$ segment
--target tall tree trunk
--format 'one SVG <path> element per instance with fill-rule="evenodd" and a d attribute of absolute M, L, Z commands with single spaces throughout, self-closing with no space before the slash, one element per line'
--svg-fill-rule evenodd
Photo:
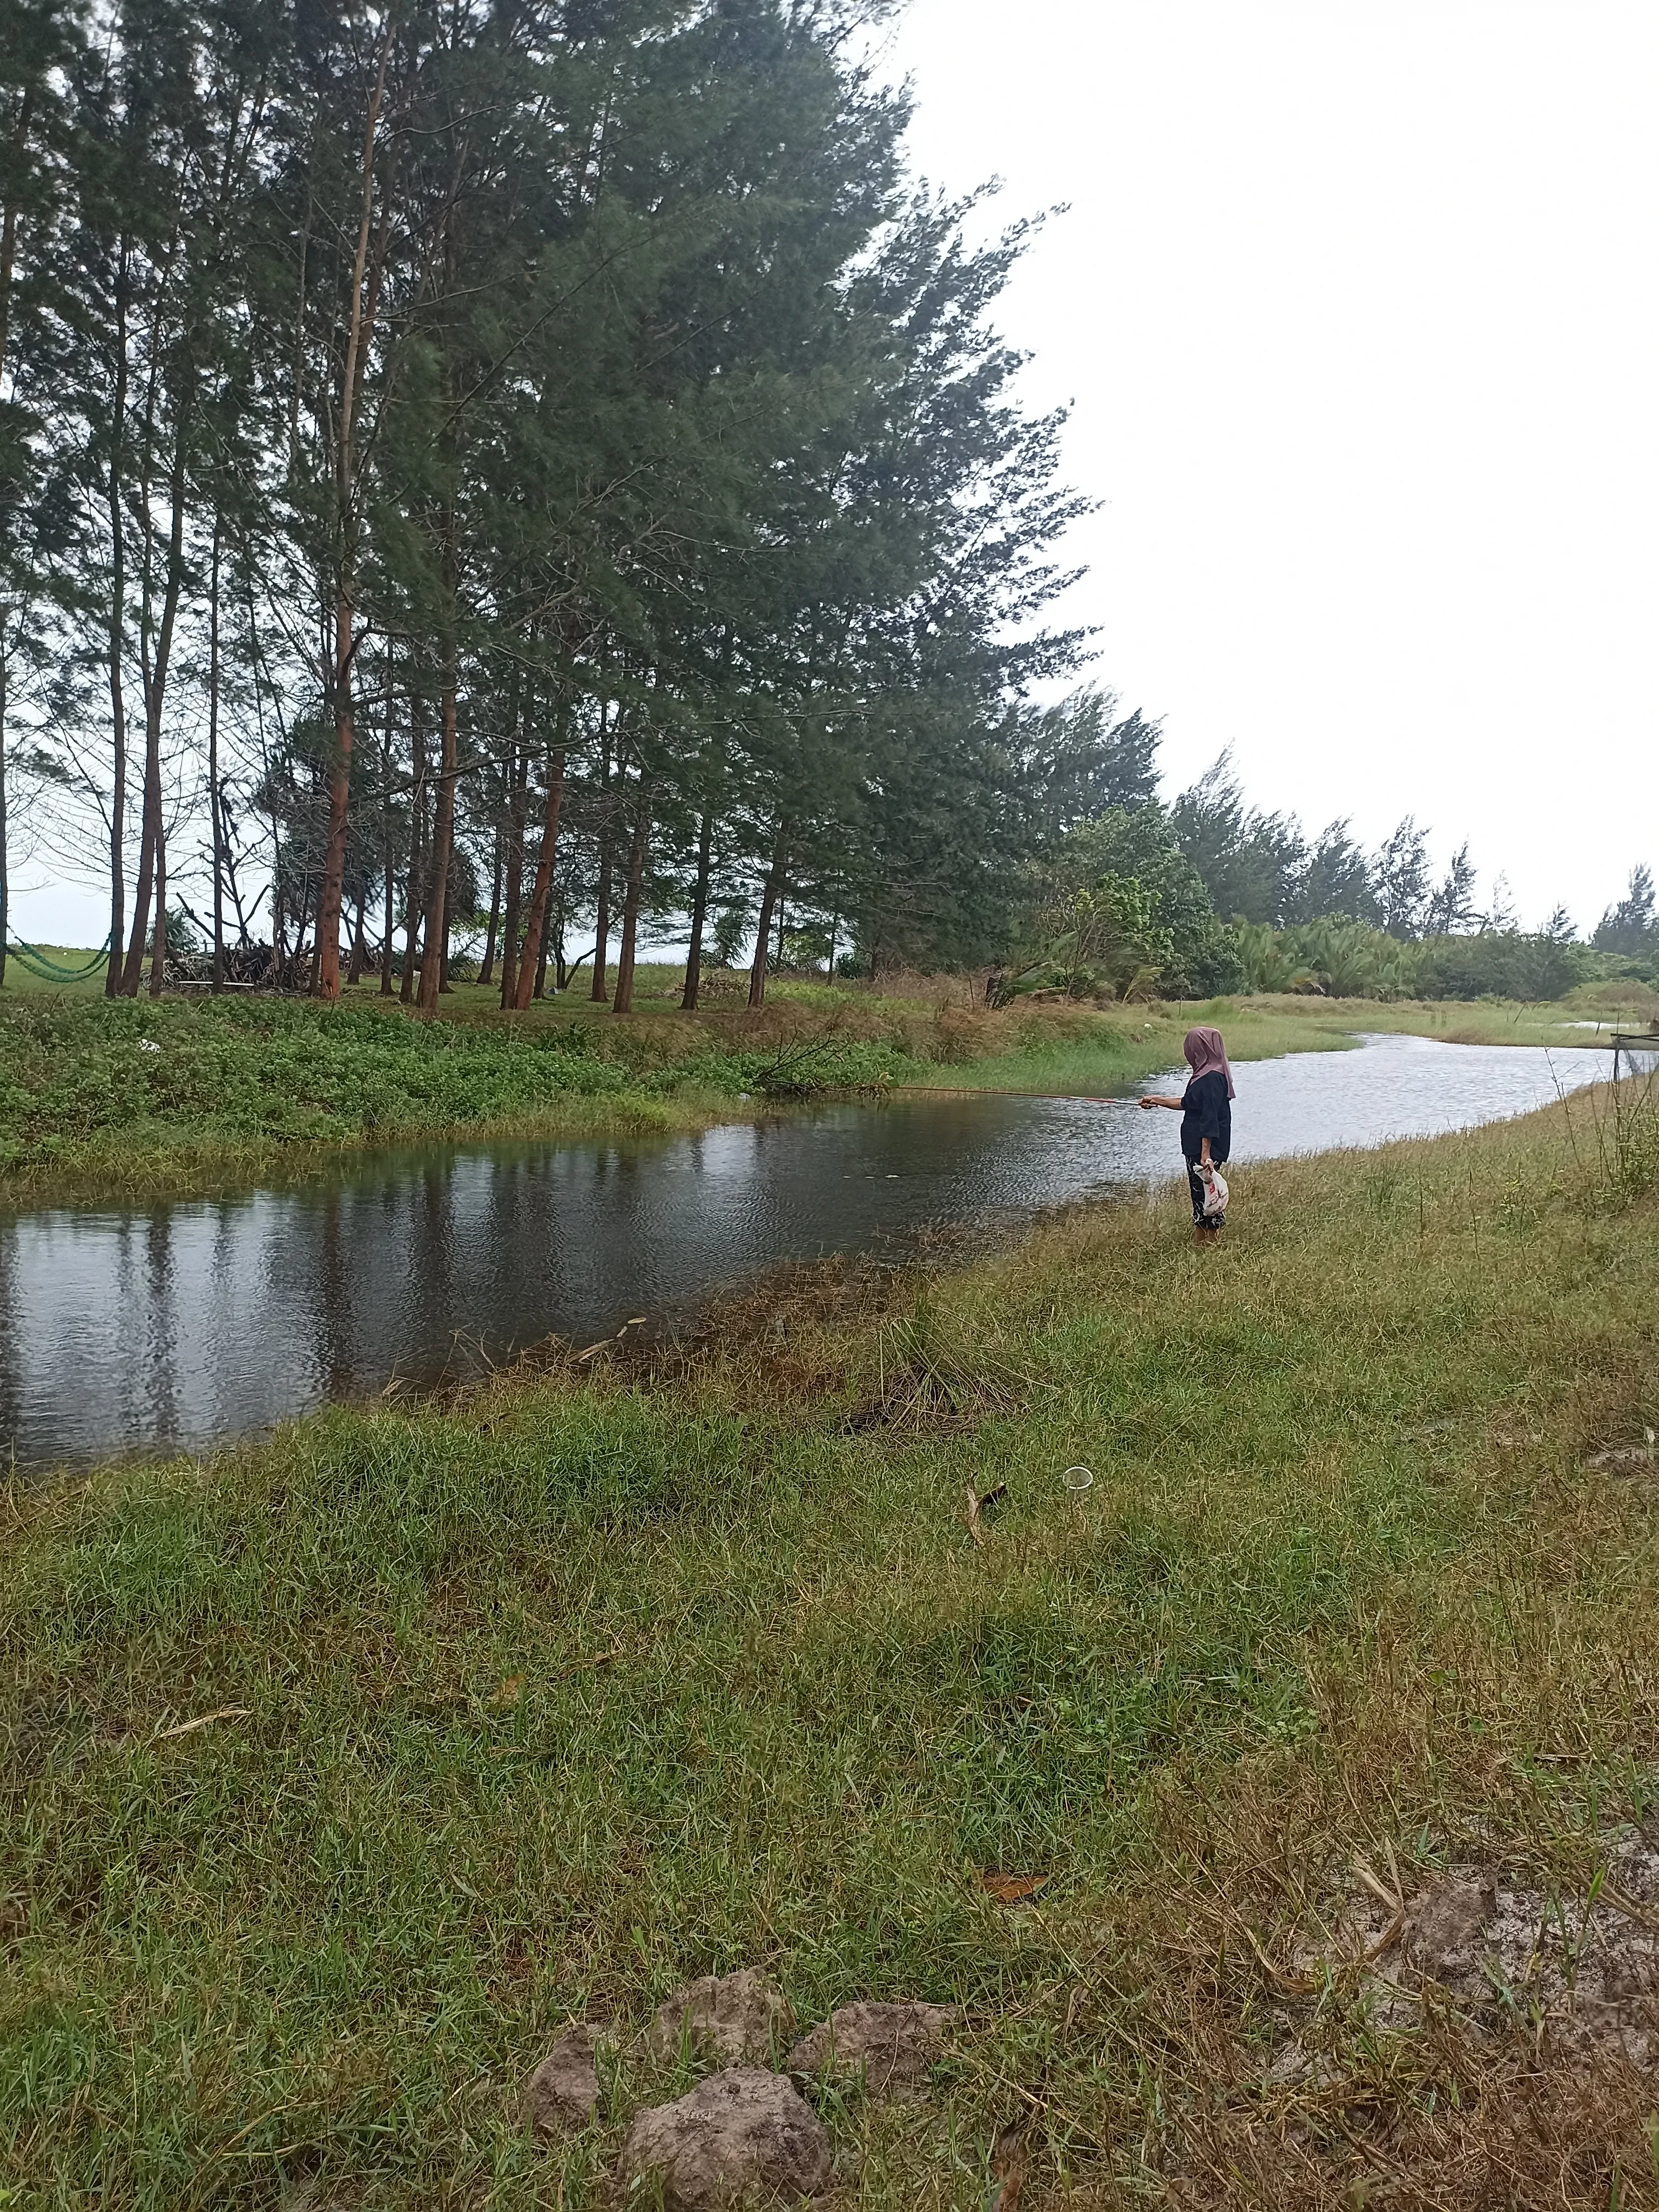
<path fill-rule="evenodd" d="M 710 879 L 714 812 L 712 805 L 705 808 L 700 825 L 696 878 L 690 917 L 690 941 L 681 1008 L 688 1012 L 697 1011 L 700 994 L 700 975 L 703 933 L 706 922 Z"/>
<path fill-rule="evenodd" d="M 494 841 L 492 870 L 492 890 L 484 957 L 477 979 L 481 988 L 489 988 L 492 981 L 501 917 L 503 870 L 503 832 L 498 826 Z"/>
<path fill-rule="evenodd" d="M 385 688 L 385 740 L 380 750 L 380 791 L 385 794 L 380 807 L 380 866 L 385 875 L 385 928 L 380 933 L 380 998 L 392 998 L 392 933 L 396 924 L 396 853 L 392 848 L 392 665 L 387 665 L 387 684 Z"/>
<path fill-rule="evenodd" d="M 515 748 L 510 789 L 507 867 L 500 1003 L 504 1011 L 516 1006 L 523 890 L 529 746 L 529 713 L 526 709 L 523 743 Z"/>
<path fill-rule="evenodd" d="M 166 918 L 166 897 L 167 880 L 165 828 L 158 817 L 155 834 L 155 902 L 151 947 L 151 961 L 149 994 L 153 1001 L 162 995 L 167 951 Z"/>
<path fill-rule="evenodd" d="M 146 748 L 144 801 L 145 842 L 124 986 L 128 996 L 137 996 L 141 975 L 152 883 L 156 884 L 158 902 L 165 896 L 165 860 L 161 756 L 161 726 L 173 638 L 184 578 L 184 524 L 188 483 L 186 463 L 191 401 L 188 387 L 179 398 L 169 490 L 171 513 L 161 617 L 156 633 L 153 659 L 148 649 L 150 563 L 146 555 L 145 605 L 140 629 L 141 665 L 145 696 Z M 160 971 L 153 957 L 151 996 L 161 994 Z M 158 903 L 157 916 L 164 937 L 164 912 Z"/>
<path fill-rule="evenodd" d="M 723 787 L 726 743 L 722 736 L 716 742 L 710 765 L 711 772 L 700 825 L 687 962 L 681 1010 L 694 1012 L 699 1006 L 702 942 L 707 918 L 711 874 L 712 838 L 715 811 Z M 722 646 L 721 677 L 729 676 L 732 644 L 732 632 L 728 626 Z"/>
<path fill-rule="evenodd" d="M 510 890 L 518 772 L 520 752 L 519 726 L 522 678 L 516 659 L 512 669 L 507 718 L 508 748 L 504 789 L 505 812 L 498 820 L 493 848 L 492 893 L 485 956 L 477 981 L 488 988 L 495 979 L 494 958 L 499 948 L 501 958 L 501 1003 L 504 1007 L 511 1001 L 506 981 L 512 963 L 513 948 L 508 940 L 516 921 Z M 502 913 L 505 893 L 507 910 Z"/>
<path fill-rule="evenodd" d="M 593 1003 L 606 1003 L 609 995 L 607 981 L 611 865 L 608 828 L 601 830 L 600 863 L 598 887 L 595 944 L 591 997 Z"/>
<path fill-rule="evenodd" d="M 422 908 L 422 859 L 425 839 L 426 771 L 425 736 L 422 702 L 417 699 L 410 706 L 414 767 L 410 821 L 410 844 L 405 901 L 404 924 L 405 946 L 399 996 L 403 1005 L 413 1002 L 420 912 Z"/>
<path fill-rule="evenodd" d="M 639 906 L 650 825 L 650 792 L 642 769 L 629 853 L 623 909 L 623 930 L 612 1013 L 616 1016 L 632 1012 Z"/>
<path fill-rule="evenodd" d="M 446 670 L 442 697 L 440 771 L 428 881 L 428 895 L 418 1005 L 422 1012 L 434 1012 L 442 981 L 447 929 L 448 879 L 453 835 L 457 751 L 457 681 L 453 662 Z"/>
<path fill-rule="evenodd" d="M 156 826 L 152 815 L 151 779 L 147 759 L 145 787 L 142 803 L 140 859 L 131 930 L 121 982 L 122 995 L 137 997 L 142 976 L 143 958 L 149 938 L 155 854 Z"/>
<path fill-rule="evenodd" d="M 601 758 L 601 793 L 599 810 L 599 863 L 596 923 L 596 934 L 591 997 L 593 1003 L 605 1003 L 607 996 L 606 972 L 608 959 L 611 865 L 609 795 L 611 771 L 611 743 L 608 732 L 603 738 Z"/>
<path fill-rule="evenodd" d="M 3 627 L 0 626 L 0 988 L 4 987 L 6 970 L 6 945 L 9 926 L 9 874 L 6 770 L 6 756 L 9 657 Z M 3 624 L 3 616 L 0 614 L 0 625 Z"/>
<path fill-rule="evenodd" d="M 780 819 L 772 860 L 764 885 L 750 975 L 748 1004 L 751 1010 L 759 1010 L 764 1004 L 770 925 L 783 886 L 788 828 L 787 820 Z"/>
<path fill-rule="evenodd" d="M 514 1005 L 520 1012 L 527 1010 L 533 993 L 538 996 L 544 985 L 549 900 L 565 781 L 565 751 L 562 746 L 554 752 L 549 763 L 546 802 L 536 873 L 516 979 Z"/>
<path fill-rule="evenodd" d="M 110 817 L 111 862 L 111 922 L 105 993 L 109 998 L 119 995 L 124 987 L 122 957 L 125 926 L 125 851 L 127 760 L 127 732 L 123 684 L 125 630 L 125 547 L 123 466 L 127 383 L 126 291 L 127 243 L 124 237 L 119 252 L 115 294 L 115 378 L 112 404 L 112 441 L 108 479 L 108 501 L 112 533 L 112 556 L 108 674 L 112 719 L 113 769 Z"/>
<path fill-rule="evenodd" d="M 368 890 L 366 886 L 364 893 L 358 902 L 357 919 L 348 977 L 349 984 L 355 986 L 360 980 L 367 963 L 366 918 Z"/>
<path fill-rule="evenodd" d="M 376 137 L 396 15 L 386 9 L 375 80 L 366 117 L 362 161 L 362 188 L 344 357 L 342 367 L 335 478 L 335 527 L 337 538 L 333 662 L 331 674 L 335 731 L 334 757 L 331 766 L 329 830 L 318 918 L 317 995 L 330 1002 L 339 994 L 339 925 L 343 885 L 354 728 L 352 698 L 357 519 L 356 512 L 355 426 L 378 296 L 378 281 L 365 284 L 373 220 Z"/>
<path fill-rule="evenodd" d="M 447 873 L 444 917 L 440 951 L 440 993 L 445 994 L 452 994 L 451 963 L 452 941 L 458 881 L 457 852 L 452 828 L 449 852 L 449 864 Z"/>
<path fill-rule="evenodd" d="M 272 983 L 274 988 L 281 988 L 286 953 L 286 915 L 283 896 L 280 847 L 277 836 L 277 825 L 273 819 L 272 827 L 273 851 L 276 856 L 273 867 L 271 903 L 272 943 Z"/>
<path fill-rule="evenodd" d="M 318 924 L 319 959 L 316 964 L 316 994 L 328 1002 L 338 1000 L 338 939 L 347 835 L 351 757 L 354 736 L 351 696 L 353 603 L 343 588 L 337 601 L 333 677 L 335 732 L 334 760 L 331 767 L 329 827 Z"/>
<path fill-rule="evenodd" d="M 550 907 L 544 915 L 538 945 L 534 985 L 534 996 L 538 1001 L 544 997 L 547 972 L 553 928 L 553 917 Z"/>
<path fill-rule="evenodd" d="M 224 855 L 218 758 L 218 737 L 221 665 L 220 647 L 220 603 L 221 517 L 216 507 L 210 576 L 209 702 L 209 781 L 212 836 L 213 943 L 212 988 L 215 996 L 222 993 L 225 979 L 223 890 Z"/>
<path fill-rule="evenodd" d="M 388 648 L 386 683 L 386 708 L 382 749 L 383 868 L 385 886 L 384 928 L 380 964 L 380 996 L 389 997 L 392 994 L 392 939 L 394 928 L 395 881 L 395 859 L 391 798 L 392 764 L 393 748 L 394 672 L 391 654 Z"/>

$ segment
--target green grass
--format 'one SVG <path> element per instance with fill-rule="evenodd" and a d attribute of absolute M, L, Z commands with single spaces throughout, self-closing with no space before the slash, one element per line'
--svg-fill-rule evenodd
<path fill-rule="evenodd" d="M 83 1001 L 68 998 L 23 1000 L 0 1011 L 0 1190 L 33 1197 L 78 1189 L 142 1193 L 200 1191 L 304 1167 L 339 1150 L 462 1135 L 552 1134 L 690 1126 L 732 1115 L 790 1080 L 799 1052 L 769 1032 L 748 1041 L 690 1023 L 599 1023 L 545 1011 L 522 1023 L 414 1019 L 401 1009 L 356 1000 L 332 1010 L 284 1000 Z M 890 1082 L 909 1062 L 880 1039 L 834 1039 L 808 1055 L 813 1081 L 853 1087 Z"/>
<path fill-rule="evenodd" d="M 81 998 L 102 998 L 105 987 L 105 969 L 101 966 L 89 976 L 69 983 L 34 975 L 15 954 L 7 955 L 4 990 L 33 995 L 48 994 Z M 70 968 L 82 966 L 94 957 L 91 949 L 42 946 L 34 948 L 52 961 Z"/>
<path fill-rule="evenodd" d="M 988 1011 L 963 981 L 911 980 L 894 992 L 787 981 L 775 985 L 763 1013 L 748 1013 L 739 976 L 712 978 L 709 1006 L 693 1018 L 677 1012 L 677 970 L 644 969 L 637 1012 L 623 1020 L 577 993 L 504 1017 L 491 994 L 462 984 L 428 1021 L 361 985 L 332 1010 L 295 1000 L 178 998 L 109 1002 L 88 991 L 7 991 L 0 1000 L 0 1200 L 27 1204 L 58 1197 L 193 1195 L 306 1173 L 343 1150 L 444 1139 L 674 1130 L 758 1113 L 805 1096 L 905 1086 L 1103 1092 L 1178 1065 L 1183 1033 L 1194 1020 L 1219 1023 L 1236 1059 L 1346 1047 L 1360 1029 L 1409 1030 L 1462 1042 L 1549 1042 L 1566 1038 L 1561 1011 L 1491 1004 L 1411 1006 L 1267 998 L 1094 1010 L 1049 1005 Z"/>
<path fill-rule="evenodd" d="M 442 1409 L 338 1411 L 205 1462 L 107 1471 L 61 1491 L 12 1490 L 0 1575 L 0 1669 L 12 1686 L 0 1832 L 0 2182 L 21 2205 L 527 2208 L 597 2204 L 629 2100 L 674 2087 L 630 2039 L 685 1975 L 764 1963 L 808 2020 L 855 1996 L 959 2000 L 969 2033 L 924 2107 L 832 2106 L 845 2205 L 979 2212 L 998 2130 L 1028 2122 L 1031 2204 L 1360 2202 L 1378 2170 L 1413 2175 L 1411 2202 L 1606 2206 L 1615 2165 L 1641 2179 L 1650 2092 L 1637 2077 L 1589 2081 L 1425 2034 L 1377 2043 L 1334 1984 L 1318 2007 L 1337 2081 L 1263 2102 L 1262 2070 L 1286 2007 L 1259 1960 L 1292 1959 L 1352 1894 L 1356 1853 L 1404 1874 L 1500 1846 L 1582 1881 L 1611 1822 L 1659 1802 L 1654 1490 L 1585 1471 L 1586 1452 L 1655 1421 L 1655 1201 L 1613 1202 L 1583 1101 L 1522 1124 L 1367 1156 L 1239 1171 L 1228 1245 L 1194 1255 L 1180 1195 L 1088 1211 L 964 1272 L 902 1281 L 854 1273 L 757 1296 L 690 1362 L 505 1378 Z M 520 2132 L 521 2085 L 561 2021 L 609 2018 L 625 2044 L 600 2125 L 550 2158 Z M 994 1904 L 984 1869 L 1051 1877 L 1030 1909 Z M 1007 1485 L 975 1547 L 963 1501 Z"/>

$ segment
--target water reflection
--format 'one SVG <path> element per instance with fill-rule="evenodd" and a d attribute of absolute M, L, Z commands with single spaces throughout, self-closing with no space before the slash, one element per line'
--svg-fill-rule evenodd
<path fill-rule="evenodd" d="M 982 1096 L 839 1107 L 760 1127 L 728 1126 L 679 1139 L 444 1149 L 374 1156 L 305 1189 L 114 1212 L 55 1210 L 0 1218 L 0 1445 L 24 1466 L 139 1448 L 197 1448 L 399 1377 L 424 1385 L 555 1334 L 592 1340 L 637 1313 L 662 1317 L 774 1263 L 868 1249 L 931 1224 L 1019 1218 L 1095 1191 L 1158 1179 L 1177 1166 L 1174 1117 L 1089 1103 Z M 1389 1036 L 1353 1053 L 1306 1054 L 1237 1068 L 1237 1160 L 1460 1128 L 1523 1111 L 1610 1073 L 1605 1051 L 1455 1047 Z"/>

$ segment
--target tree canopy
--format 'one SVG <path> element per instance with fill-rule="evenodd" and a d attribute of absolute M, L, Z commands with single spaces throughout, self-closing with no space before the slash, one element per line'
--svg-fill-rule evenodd
<path fill-rule="evenodd" d="M 1090 641 L 1059 618 L 1066 531 L 1085 505 L 1059 480 L 1061 416 L 1028 411 L 997 307 L 1034 225 L 988 229 L 983 195 L 954 201 L 917 185 L 905 165 L 906 100 L 863 59 L 886 0 L 0 0 L 0 981 L 11 857 L 25 847 L 108 890 L 111 992 L 157 991 L 192 933 L 210 946 L 214 970 L 332 996 L 377 967 L 381 990 L 434 1006 L 461 942 L 509 1006 L 572 981 L 626 1011 L 643 933 L 665 915 L 690 939 L 684 1003 L 696 1005 L 705 958 L 750 951 L 753 1005 L 776 951 L 857 965 L 1042 966 L 1050 939 L 1109 988 L 1216 991 L 1301 959 L 1247 933 L 1316 930 L 1323 973 L 1349 972 L 1359 930 L 1407 947 L 1516 934 L 1500 877 L 1482 903 L 1467 846 L 1437 883 L 1414 817 L 1368 854 L 1342 820 L 1317 833 L 1249 803 L 1229 754 L 1167 805 L 1158 795 L 1159 722 L 1083 678 Z M 1655 956 L 1652 878 L 1642 869 L 1596 934 L 1608 957 Z"/>
<path fill-rule="evenodd" d="M 1030 226 L 985 240 L 976 210 L 914 185 L 902 159 L 906 104 L 860 64 L 854 33 L 882 9 L 809 0 L 465 0 L 385 11 L 335 0 L 124 0 L 96 20 L 55 0 L 10 6 L 0 99 L 6 251 L 0 297 L 7 621 L 46 634 L 62 711 L 29 722 L 31 743 L 58 732 L 66 865 L 105 851 L 118 989 L 162 977 L 169 878 L 196 879 L 211 848 L 216 937 L 249 934 L 257 882 L 275 967 L 329 997 L 365 957 L 373 895 L 387 987 L 393 933 L 430 1004 L 453 927 L 493 881 L 490 956 L 517 996 L 579 915 L 599 913 L 592 988 L 627 994 L 642 907 L 677 893 L 696 927 L 759 895 L 758 996 L 773 918 L 805 902 L 878 954 L 960 956 L 984 942 L 1024 846 L 1017 786 L 1028 695 L 1079 665 L 1082 641 L 1045 620 L 1066 576 L 1054 550 L 1079 504 L 1056 483 L 1058 418 L 1023 411 L 993 311 Z"/>

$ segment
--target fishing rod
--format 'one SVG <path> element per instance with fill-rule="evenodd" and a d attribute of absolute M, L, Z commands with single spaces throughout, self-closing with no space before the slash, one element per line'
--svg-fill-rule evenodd
<path fill-rule="evenodd" d="M 892 1085 L 886 1095 L 892 1096 L 975 1097 L 994 1096 L 1029 1099 L 1042 1103 L 1091 1103 L 1124 1107 L 1139 1106 L 1140 1099 L 1070 1093 L 1047 1094 L 1009 1088 L 917 1085 Z"/>

